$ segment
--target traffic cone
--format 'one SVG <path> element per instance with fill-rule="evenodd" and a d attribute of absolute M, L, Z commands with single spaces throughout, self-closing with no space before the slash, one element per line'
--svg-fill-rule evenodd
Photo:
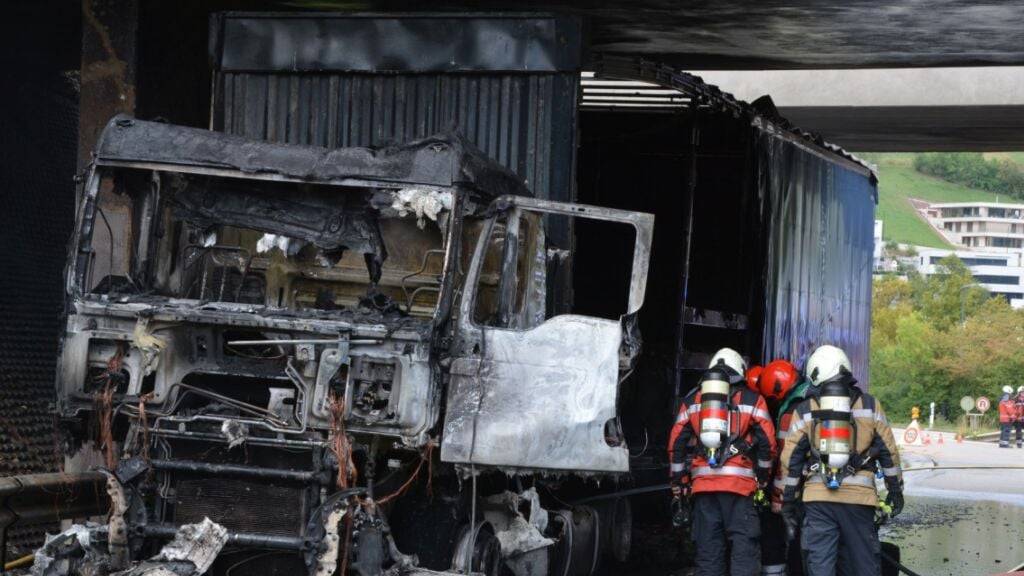
<path fill-rule="evenodd" d="M 923 435 L 922 442 L 925 445 L 929 445 L 931 444 L 931 440 L 930 433 L 926 431 Z"/>
<path fill-rule="evenodd" d="M 941 445 L 945 443 L 944 442 L 943 434 L 940 432 L 938 435 L 938 441 L 937 443 Z"/>

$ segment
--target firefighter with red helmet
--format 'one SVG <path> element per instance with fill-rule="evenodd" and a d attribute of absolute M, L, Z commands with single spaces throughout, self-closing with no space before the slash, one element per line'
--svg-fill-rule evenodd
<path fill-rule="evenodd" d="M 787 360 L 777 359 L 764 366 L 752 368 L 747 374 L 748 386 L 764 397 L 775 422 L 777 451 L 781 453 L 796 406 L 802 400 L 809 383 L 801 378 L 795 366 Z M 802 560 L 797 546 L 788 546 L 785 524 L 780 514 L 781 510 L 783 481 L 778 472 L 779 467 L 776 459 L 775 466 L 775 480 L 771 498 L 772 512 L 761 515 L 762 536 L 762 574 L 767 575 L 799 576 L 802 572 Z"/>
<path fill-rule="evenodd" d="M 1013 388 L 1006 384 L 1001 391 L 1003 392 L 998 405 L 1000 428 L 999 448 L 1010 448 L 1010 441 L 1011 431 L 1017 418 L 1017 410 L 1013 393 Z"/>
<path fill-rule="evenodd" d="M 696 552 L 696 576 L 723 576 L 728 566 L 730 576 L 755 576 L 760 573 L 760 528 L 754 502 L 754 494 L 768 485 L 775 453 L 775 431 L 764 397 L 745 386 L 746 363 L 736 351 L 726 348 L 714 355 L 698 386 L 684 398 L 669 438 L 669 453 L 673 496 L 692 502 L 691 530 Z"/>

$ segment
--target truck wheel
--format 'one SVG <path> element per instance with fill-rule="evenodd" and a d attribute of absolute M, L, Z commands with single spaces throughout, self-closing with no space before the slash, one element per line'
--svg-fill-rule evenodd
<path fill-rule="evenodd" d="M 500 543 L 494 533 L 493 529 L 487 521 L 479 521 L 471 533 L 468 523 L 460 529 L 452 561 L 452 570 L 462 573 L 466 573 L 467 563 L 471 559 L 471 569 L 467 572 L 478 573 L 488 576 L 500 576 L 502 564 Z M 472 554 L 468 551 L 472 545 Z"/>

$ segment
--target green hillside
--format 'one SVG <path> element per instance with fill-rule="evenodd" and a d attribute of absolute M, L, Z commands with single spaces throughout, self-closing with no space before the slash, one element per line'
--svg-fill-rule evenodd
<path fill-rule="evenodd" d="M 886 241 L 893 240 L 897 242 L 931 247 L 946 248 L 951 247 L 914 209 L 909 200 L 913 198 L 933 202 L 991 201 L 1008 200 L 986 191 L 978 190 L 955 184 L 919 173 L 912 166 L 914 154 L 861 154 L 867 161 L 877 165 L 879 180 L 879 203 L 875 217 L 884 221 L 883 236 Z"/>

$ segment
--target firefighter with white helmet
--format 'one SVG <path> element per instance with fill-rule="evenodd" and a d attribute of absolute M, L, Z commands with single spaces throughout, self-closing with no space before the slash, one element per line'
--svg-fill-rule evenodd
<path fill-rule="evenodd" d="M 740 354 L 725 347 L 714 355 L 698 386 L 685 396 L 669 438 L 672 491 L 681 507 L 685 508 L 684 500 L 692 500 L 692 534 L 695 545 L 696 576 L 719 576 L 725 574 L 727 565 L 732 576 L 757 576 L 760 572 L 760 527 L 754 502 L 755 493 L 765 488 L 770 478 L 775 450 L 775 431 L 764 397 L 745 385 L 746 363 Z"/>
<path fill-rule="evenodd" d="M 1013 387 L 1006 385 L 1002 389 L 1003 394 L 1000 399 L 998 406 L 1000 430 L 999 448 L 1009 448 L 1011 432 L 1019 417 L 1015 400 Z"/>
<path fill-rule="evenodd" d="M 875 486 L 875 471 L 881 469 L 888 491 L 886 502 L 895 517 L 903 508 L 902 475 L 896 441 L 880 403 L 870 395 L 856 387 L 849 358 L 840 348 L 826 345 L 815 350 L 807 360 L 804 371 L 811 384 L 793 419 L 780 461 L 780 473 L 784 483 L 782 513 L 790 532 L 795 533 L 802 512 L 801 546 L 809 576 L 835 576 L 837 569 L 837 558 L 844 558 L 843 573 L 880 574 L 880 546 L 874 521 L 878 498 Z"/>

